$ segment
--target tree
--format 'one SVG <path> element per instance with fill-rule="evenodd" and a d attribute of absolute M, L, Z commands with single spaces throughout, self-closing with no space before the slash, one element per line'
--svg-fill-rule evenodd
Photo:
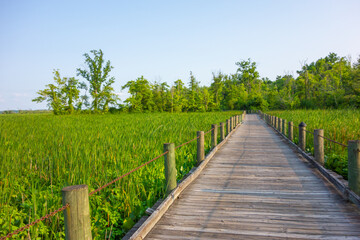
<path fill-rule="evenodd" d="M 211 83 L 210 90 L 213 95 L 215 104 L 214 108 L 216 109 L 214 110 L 220 110 L 220 104 L 223 98 L 222 92 L 224 84 L 223 82 L 224 76 L 220 71 L 216 76 L 214 72 L 213 75 L 213 82 Z"/>
<path fill-rule="evenodd" d="M 93 50 L 89 52 L 93 54 L 93 59 L 86 53 L 84 54 L 85 60 L 85 64 L 87 64 L 88 69 L 77 69 L 77 75 L 79 75 L 86 79 L 90 83 L 89 91 L 92 98 L 92 102 L 91 107 L 97 113 L 101 108 L 104 112 L 108 111 L 109 105 L 110 103 L 114 103 L 116 100 L 116 96 L 113 92 L 115 91 L 111 85 L 114 83 L 115 78 L 108 75 L 113 68 L 109 60 L 105 63 L 102 50 Z"/>
<path fill-rule="evenodd" d="M 74 106 L 79 98 L 79 84 L 78 80 L 72 77 L 70 78 L 61 78 L 60 74 L 58 70 L 53 70 L 55 84 L 50 84 L 46 85 L 46 89 L 38 91 L 37 93 L 39 96 L 31 101 L 41 103 L 39 102 L 48 101 L 48 106 L 53 110 L 54 114 L 58 115 L 59 114 L 70 113 L 74 113 Z"/>
<path fill-rule="evenodd" d="M 174 112 L 182 112 L 185 107 L 186 109 L 187 102 L 186 95 L 185 97 L 186 89 L 183 82 L 179 79 L 174 82 L 175 85 L 172 88 L 172 108 Z"/>
<path fill-rule="evenodd" d="M 164 83 L 158 83 L 156 81 L 152 87 L 153 95 L 153 100 L 155 107 L 154 111 L 162 112 L 167 110 L 167 107 L 169 104 L 170 99 L 168 99 L 168 89 L 169 87 L 167 83 L 163 82 Z"/>
<path fill-rule="evenodd" d="M 251 94 L 252 90 L 255 86 L 256 80 L 258 80 L 259 76 L 259 74 L 257 70 L 256 69 L 256 62 L 252 62 L 249 58 L 247 61 L 244 60 L 240 62 L 236 62 L 236 64 L 238 67 L 237 72 L 240 83 L 243 83 L 246 87 L 249 94 Z"/>
<path fill-rule="evenodd" d="M 121 88 L 124 89 L 129 88 L 128 92 L 132 95 L 129 97 L 124 101 L 130 105 L 130 110 L 134 112 L 144 112 L 142 111 L 150 112 L 154 110 L 155 105 L 153 101 L 153 93 L 151 89 L 151 86 L 147 79 L 145 79 L 142 75 L 139 79 L 138 77 L 135 81 L 129 81 Z"/>
<path fill-rule="evenodd" d="M 190 74 L 190 79 L 188 93 L 188 103 L 187 107 L 189 111 L 193 111 L 194 112 L 198 110 L 201 103 L 200 102 L 199 89 L 199 83 L 193 75 L 191 71 Z"/>

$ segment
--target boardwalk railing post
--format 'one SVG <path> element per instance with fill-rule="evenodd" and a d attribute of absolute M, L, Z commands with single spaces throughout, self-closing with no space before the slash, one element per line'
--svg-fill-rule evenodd
<path fill-rule="evenodd" d="M 275 129 L 276 125 L 276 120 L 275 122 L 276 118 L 275 116 L 272 116 L 272 125 Z"/>
<path fill-rule="evenodd" d="M 223 141 L 225 138 L 225 124 L 226 123 L 222 122 L 220 124 L 220 141 Z"/>
<path fill-rule="evenodd" d="M 303 122 L 302 121 L 299 125 L 299 144 L 300 150 L 301 148 L 304 152 L 305 151 L 306 145 L 306 124 Z"/>
<path fill-rule="evenodd" d="M 293 122 L 291 121 L 289 122 L 288 123 L 288 136 L 289 140 L 293 142 Z"/>
<path fill-rule="evenodd" d="M 278 117 L 275 117 L 275 124 L 274 125 L 275 129 L 278 129 Z"/>
<path fill-rule="evenodd" d="M 216 124 L 212 124 L 211 129 L 212 127 L 211 136 L 211 147 L 212 149 L 216 147 L 217 143 L 217 126 Z"/>
<path fill-rule="evenodd" d="M 86 240 L 91 240 L 92 238 L 90 216 L 88 186 L 86 185 L 76 185 L 62 188 L 62 199 L 63 205 L 69 204 L 69 207 L 64 210 L 65 236 L 66 240 L 79 240 L 77 239 Z"/>
<path fill-rule="evenodd" d="M 352 140 L 348 141 L 348 180 L 349 188 L 357 194 L 360 195 L 360 144 L 360 140 Z"/>
<path fill-rule="evenodd" d="M 282 120 L 280 117 L 278 120 L 278 129 L 281 134 L 282 132 Z"/>
<path fill-rule="evenodd" d="M 205 157 L 204 146 L 204 132 L 202 131 L 197 131 L 197 162 L 199 164 L 203 161 Z"/>
<path fill-rule="evenodd" d="M 282 132 L 285 137 L 286 135 L 286 121 L 284 118 L 282 121 Z"/>
<path fill-rule="evenodd" d="M 226 121 L 226 135 L 230 135 L 229 134 L 231 130 L 230 129 L 231 125 L 230 127 L 230 121 L 228 118 Z"/>
<path fill-rule="evenodd" d="M 322 165 L 324 165 L 324 139 L 321 137 L 319 136 L 324 136 L 324 130 L 322 129 L 315 129 L 314 132 L 314 152 L 315 160 Z"/>
<path fill-rule="evenodd" d="M 164 152 L 168 151 L 168 153 L 164 155 L 165 174 L 166 184 L 166 192 L 167 194 L 171 192 L 172 190 L 176 188 L 177 184 L 176 179 L 177 172 L 176 168 L 175 155 L 175 144 L 173 143 L 164 143 Z"/>

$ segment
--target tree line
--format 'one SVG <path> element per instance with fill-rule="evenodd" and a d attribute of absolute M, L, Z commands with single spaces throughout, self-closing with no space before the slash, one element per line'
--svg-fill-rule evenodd
<path fill-rule="evenodd" d="M 328 108 L 360 107 L 360 56 L 354 64 L 348 58 L 340 57 L 336 53 L 331 53 L 327 56 L 309 64 L 303 64 L 296 78 L 289 73 L 282 76 L 277 76 L 275 81 L 271 81 L 267 78 L 260 78 L 256 63 L 248 59 L 236 63 L 237 69 L 234 74 L 213 73 L 211 86 L 201 86 L 191 71 L 189 81 L 186 85 L 181 79 L 176 80 L 170 87 L 166 82 L 156 82 L 152 83 L 142 76 L 134 80 L 129 81 L 121 88 L 128 91 L 131 95 L 122 102 L 114 92 L 113 85 L 116 81 L 110 74 L 112 67 L 110 61 L 105 61 L 103 52 L 99 50 L 91 50 L 89 54 L 84 54 L 86 69 L 77 69 L 77 76 L 81 76 L 85 81 L 81 82 L 74 77 L 61 77 L 58 70 L 54 70 L 54 83 L 48 84 L 44 90 L 38 91 L 38 97 L 32 100 L 38 102 L 46 101 L 55 114 L 69 114 L 77 112 L 177 112 L 200 112 L 242 109 L 259 109 L 264 111 L 269 109 Z"/>

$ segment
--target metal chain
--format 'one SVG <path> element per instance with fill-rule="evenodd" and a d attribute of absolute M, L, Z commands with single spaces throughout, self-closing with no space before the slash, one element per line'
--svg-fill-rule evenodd
<path fill-rule="evenodd" d="M 69 203 L 67 203 L 67 204 L 60 208 L 46 215 L 39 219 L 35 220 L 35 221 L 28 224 L 23 227 L 22 227 L 11 233 L 1 238 L 0 239 L 0 240 L 4 240 L 8 238 L 10 238 L 15 235 L 23 231 L 40 222 L 53 216 L 59 212 L 65 210 L 68 206 L 69 208 Z"/>

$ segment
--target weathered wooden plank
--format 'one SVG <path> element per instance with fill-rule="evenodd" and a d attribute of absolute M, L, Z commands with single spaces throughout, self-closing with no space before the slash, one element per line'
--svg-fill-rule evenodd
<path fill-rule="evenodd" d="M 148 235 L 147 239 L 297 239 L 360 239 L 360 211 L 356 206 L 346 201 L 329 182 L 325 180 L 317 170 L 298 153 L 289 147 L 285 140 L 281 138 L 255 115 L 247 115 L 247 121 L 235 131 L 228 141 L 215 155 L 195 180 L 178 197 Z"/>
<path fill-rule="evenodd" d="M 221 231 L 221 233 L 231 234 L 235 234 L 242 238 L 242 235 L 249 235 L 263 237 L 284 237 L 288 239 L 290 238 L 296 239 L 300 238 L 307 239 L 327 239 L 336 240 L 347 239 L 345 240 L 354 239 L 359 240 L 360 238 L 358 235 L 352 236 L 345 233 L 341 236 L 338 235 L 332 236 L 327 235 L 320 232 L 316 234 L 298 233 L 286 232 L 286 230 L 277 232 L 272 232 L 264 230 L 259 229 L 249 230 L 227 229 L 225 226 Z M 157 229 L 161 231 L 164 230 L 174 230 L 177 232 L 173 234 L 178 235 L 178 239 L 182 239 L 183 234 L 181 233 L 191 231 L 201 233 L 219 233 L 219 228 L 212 228 L 208 227 L 204 228 L 194 227 L 170 226 L 164 225 L 157 225 Z M 201 235 L 198 237 L 201 238 Z M 150 236 L 151 238 L 151 233 Z M 224 238 L 219 238 L 222 239 Z"/>

